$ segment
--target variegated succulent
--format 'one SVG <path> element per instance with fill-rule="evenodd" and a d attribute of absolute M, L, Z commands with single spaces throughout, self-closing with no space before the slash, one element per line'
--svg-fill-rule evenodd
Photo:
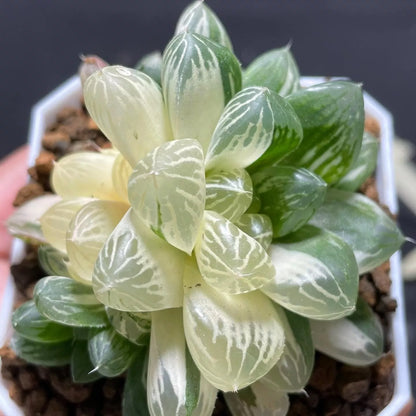
<path fill-rule="evenodd" d="M 70 154 L 55 164 L 51 184 L 57 195 L 32 200 L 9 220 L 11 233 L 40 242 L 39 259 L 47 275 L 35 287 L 34 300 L 23 305 L 13 315 L 13 347 L 24 359 L 42 365 L 70 364 L 75 383 L 127 373 L 123 405 L 123 415 L 182 416 L 211 416 L 218 390 L 222 390 L 233 415 L 286 415 L 289 393 L 301 392 L 311 374 L 315 348 L 344 362 L 362 366 L 376 361 L 384 349 L 381 327 L 366 303 L 357 300 L 359 276 L 385 261 L 401 244 L 404 238 L 392 220 L 375 203 L 355 191 L 373 171 L 377 155 L 377 141 L 363 132 L 364 112 L 361 85 L 346 81 L 332 81 L 302 89 L 298 70 L 288 46 L 265 53 L 242 71 L 223 25 L 204 2 L 191 3 L 179 19 L 175 35 L 162 54 L 147 55 L 134 69 L 89 60 L 81 71 L 86 109 L 113 145 L 113 149 Z"/>

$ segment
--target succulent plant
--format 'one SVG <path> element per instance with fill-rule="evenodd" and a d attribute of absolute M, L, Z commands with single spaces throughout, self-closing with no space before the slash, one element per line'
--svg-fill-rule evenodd
<path fill-rule="evenodd" d="M 127 373 L 123 404 L 123 415 L 212 415 L 218 389 L 222 391 L 233 415 L 285 415 L 288 408 L 288 393 L 301 392 L 311 375 L 315 348 L 344 362 L 360 366 L 375 362 L 383 351 L 383 335 L 379 322 L 365 303 L 357 300 L 359 276 L 390 258 L 404 240 L 394 222 L 372 201 L 356 191 L 376 166 L 377 141 L 364 132 L 364 111 L 361 85 L 339 79 L 306 88 L 300 86 L 299 71 L 288 46 L 265 53 L 242 71 L 223 25 L 203 1 L 191 4 L 180 17 L 175 34 L 163 53 L 149 54 L 133 69 L 87 59 L 81 71 L 85 103 L 89 113 L 113 145 L 112 149 L 66 155 L 55 164 L 51 183 L 56 194 L 29 202 L 8 221 L 12 234 L 39 242 L 39 259 L 47 275 L 35 286 L 34 299 L 14 311 L 12 346 L 21 357 L 36 364 L 53 366 L 70 363 L 74 382 L 86 382 Z"/>

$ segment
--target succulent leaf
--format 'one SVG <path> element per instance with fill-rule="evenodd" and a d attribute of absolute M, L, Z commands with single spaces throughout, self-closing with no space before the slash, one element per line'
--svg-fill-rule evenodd
<path fill-rule="evenodd" d="M 171 309 L 167 310 L 152 312 L 152 319 L 151 340 L 149 352 L 149 362 L 147 376 L 147 389 L 149 409 L 152 416 L 167 416 L 171 415 L 182 416 L 211 416 L 214 408 L 218 390 L 205 380 L 196 366 L 186 346 L 184 334 L 181 309 Z"/>
<path fill-rule="evenodd" d="M 160 87 L 151 77 L 139 71 L 121 66 L 108 66 L 90 76 L 84 84 L 84 97 L 86 106 L 91 116 L 106 136 L 130 163 L 132 167 L 145 155 L 159 145 L 171 139 L 171 134 Z"/>
<path fill-rule="evenodd" d="M 307 225 L 296 232 L 289 235 L 271 246 L 270 253 L 273 262 L 276 266 L 276 273 L 273 280 L 265 285 L 261 290 L 277 303 L 291 311 L 306 317 L 323 320 L 340 318 L 353 312 L 358 292 L 358 268 L 351 248 L 340 237 L 328 231 Z"/>
<path fill-rule="evenodd" d="M 217 16 L 206 4 L 203 0 L 197 0 L 188 6 L 182 13 L 178 20 L 175 32 L 175 35 L 186 32 L 192 32 L 206 37 L 228 48 L 232 51 L 232 47 L 231 42 L 225 28 Z"/>
<path fill-rule="evenodd" d="M 272 279 L 275 272 L 274 267 L 267 253 L 259 242 L 242 231 L 230 221 L 213 211 L 205 211 L 203 222 L 201 226 L 202 233 L 195 247 L 195 254 L 201 274 L 206 282 L 216 289 L 228 294 L 238 294 L 256 290 Z"/>
<path fill-rule="evenodd" d="M 329 184 L 336 183 L 348 170 L 358 157 L 362 142 L 364 123 L 364 111 L 362 90 L 360 85 L 344 81 L 331 81 L 300 90 L 287 97 L 302 123 L 303 131 L 303 139 L 299 147 L 285 158 L 283 163 L 306 168 L 318 174 Z"/>
<path fill-rule="evenodd" d="M 206 177 L 206 194 L 205 209 L 213 211 L 223 216 L 231 221 L 238 219 L 248 208 L 252 202 L 253 187 L 251 179 L 248 173 L 243 169 L 232 169 L 234 170 L 215 171 Z"/>
<path fill-rule="evenodd" d="M 383 331 L 379 319 L 365 301 L 359 298 L 356 306 L 356 310 L 353 314 L 341 319 L 332 321 L 310 321 L 314 346 L 320 351 L 329 356 L 334 358 L 339 361 L 354 366 L 367 366 L 376 362 L 382 355 L 384 346 Z"/>
<path fill-rule="evenodd" d="M 100 251 L 93 274 L 93 288 L 98 299 L 105 305 L 115 309 L 133 312 L 144 312 L 182 306 L 183 295 L 182 280 L 184 253 L 176 249 L 157 236 L 129 209 L 126 214 L 112 233 Z"/>
<path fill-rule="evenodd" d="M 66 266 L 67 258 L 65 254 L 49 245 L 44 244 L 44 245 L 39 246 L 37 254 L 38 254 L 38 258 L 39 264 L 44 271 L 48 275 L 53 275 L 69 277 L 70 275 L 68 271 Z"/>
<path fill-rule="evenodd" d="M 192 138 L 198 140 L 205 152 L 208 147 L 213 132 L 225 105 L 241 87 L 241 75 L 240 64 L 230 50 L 200 35 L 193 33 L 183 33 L 174 37 L 165 50 L 163 57 L 162 82 L 163 92 L 172 128 L 174 139 Z"/>
<path fill-rule="evenodd" d="M 132 172 L 132 168 L 128 161 L 124 157 L 121 153 L 115 159 L 112 170 L 112 180 L 114 188 L 122 201 L 128 203 L 128 187 L 127 189 L 128 180 Z"/>
<path fill-rule="evenodd" d="M 252 214 L 250 213 L 241 215 L 240 218 L 236 221 L 234 223 L 239 229 L 250 236 L 260 243 L 263 248 L 267 251 L 269 248 L 272 241 L 273 236 L 272 227 L 272 223 L 270 219 L 267 215 L 259 214 Z"/>
<path fill-rule="evenodd" d="M 364 195 L 333 189 L 329 189 L 324 203 L 310 220 L 311 224 L 328 230 L 336 234 L 348 243 L 353 250 L 358 264 L 360 273 L 364 273 L 378 266 L 388 259 L 404 243 L 404 237 L 394 221 L 383 211 L 381 207 Z"/>
<path fill-rule="evenodd" d="M 71 370 L 72 380 L 76 383 L 89 383 L 94 381 L 102 377 L 102 376 L 98 371 L 94 371 L 94 367 L 91 361 L 88 350 L 88 340 L 74 340 L 71 358 Z"/>
<path fill-rule="evenodd" d="M 286 96 L 296 91 L 300 88 L 299 81 L 299 71 L 289 47 L 279 48 L 264 53 L 255 59 L 246 69 L 243 73 L 243 87 L 256 86 L 266 87 L 282 96 Z"/>
<path fill-rule="evenodd" d="M 144 73 L 153 79 L 159 85 L 161 85 L 162 58 L 161 51 L 154 51 L 150 53 L 142 57 L 142 58 L 136 65 L 136 69 Z"/>
<path fill-rule="evenodd" d="M 236 391 L 249 385 L 265 375 L 276 363 L 283 351 L 285 341 L 283 328 L 278 315 L 270 300 L 258 291 L 237 295 L 225 294 L 210 287 L 202 278 L 194 261 L 190 259 L 185 267 L 184 280 L 184 302 L 183 307 L 184 327 L 187 345 L 196 364 L 203 375 L 212 385 L 224 391 Z"/>
<path fill-rule="evenodd" d="M 182 139 L 166 143 L 154 150 L 137 163 L 129 180 L 128 187 L 129 200 L 134 211 L 156 234 L 161 236 L 173 246 L 189 254 L 192 252 L 197 236 L 198 230 L 203 214 L 205 202 L 205 179 L 202 148 L 196 140 L 190 139 Z"/>
<path fill-rule="evenodd" d="M 256 195 L 260 198 L 261 204 L 261 212 L 269 216 L 273 225 L 273 235 L 275 238 L 284 236 L 301 228 L 309 220 L 324 201 L 327 185 L 320 177 L 305 169 L 301 168 L 295 168 L 291 166 L 277 166 L 266 167 L 256 172 L 252 175 L 253 183 Z"/>

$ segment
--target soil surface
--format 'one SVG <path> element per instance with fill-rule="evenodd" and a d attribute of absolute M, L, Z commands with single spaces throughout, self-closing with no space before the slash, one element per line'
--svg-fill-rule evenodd
<path fill-rule="evenodd" d="M 303 394 L 290 395 L 291 405 L 288 416 L 375 416 L 387 405 L 392 396 L 394 388 L 393 370 L 395 365 L 394 357 L 390 350 L 389 327 L 389 315 L 396 309 L 396 301 L 388 296 L 391 283 L 389 276 L 389 263 L 387 262 L 374 270 L 360 277 L 359 294 L 373 309 L 379 316 L 385 332 L 385 352 L 378 363 L 370 367 L 354 367 L 340 363 L 320 353 L 316 352 L 314 372 Z M 72 384 L 69 367 L 54 368 L 38 367 L 28 364 L 16 356 L 6 345 L 0 351 L 2 359 L 2 375 L 9 383 L 9 395 L 21 406 L 26 416 L 121 416 L 121 399 L 124 381 L 124 377 L 100 380 L 87 384 Z M 16 197 L 14 205 L 18 206 L 37 196 L 51 192 L 49 177 L 54 162 L 64 155 L 83 150 L 97 151 L 111 145 L 82 107 L 81 109 L 66 108 L 59 113 L 56 121 L 45 134 L 42 141 L 43 149 L 36 161 L 35 166 L 28 169 L 33 182 L 21 188 Z M 14 277 L 17 289 L 16 307 L 32 297 L 34 284 L 45 274 L 38 264 L 36 247 L 27 246 L 27 254 L 20 264 L 13 265 L 11 270 Z M 373 200 L 379 202 L 374 179 L 369 178 L 360 190 Z M 375 119 L 367 116 L 365 128 L 379 138 L 380 127 Z M 214 416 L 230 416 L 220 394 L 214 412 Z"/>

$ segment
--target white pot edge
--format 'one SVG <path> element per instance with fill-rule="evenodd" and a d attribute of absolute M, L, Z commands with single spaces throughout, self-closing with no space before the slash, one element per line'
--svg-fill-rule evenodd
<path fill-rule="evenodd" d="M 393 315 L 391 324 L 393 348 L 396 360 L 395 377 L 395 390 L 392 399 L 385 409 L 377 416 L 397 416 L 412 399 L 408 358 L 403 286 L 401 271 L 401 261 L 400 252 L 393 254 L 391 261 L 391 277 L 392 281 L 391 294 L 398 302 L 397 310 Z M 78 76 L 73 76 L 35 105 L 32 110 L 31 115 L 29 135 L 30 154 L 28 160 L 28 167 L 33 165 L 41 147 L 41 138 L 47 126 L 54 122 L 57 112 L 67 106 L 74 106 L 79 107 L 79 98 L 81 94 L 81 88 Z M 365 107 L 366 112 L 378 120 L 381 128 L 381 143 L 377 176 L 377 182 L 381 202 L 388 206 L 395 215 L 398 210 L 397 196 L 395 188 L 392 158 L 392 149 L 394 136 L 393 119 L 390 113 L 368 93 L 364 93 Z M 10 321 L 15 291 L 12 277 L 9 276 L 3 297 L 0 301 L 0 345 L 2 345 L 10 334 Z M 0 377 L 0 411 L 6 416 L 24 416 L 21 410 L 9 397 L 8 391 Z M 24 243 L 16 239 L 12 246 L 11 262 L 15 263 L 21 260 L 24 250 Z M 318 77 L 302 77 L 302 84 L 306 86 L 326 81 L 328 78 Z"/>

